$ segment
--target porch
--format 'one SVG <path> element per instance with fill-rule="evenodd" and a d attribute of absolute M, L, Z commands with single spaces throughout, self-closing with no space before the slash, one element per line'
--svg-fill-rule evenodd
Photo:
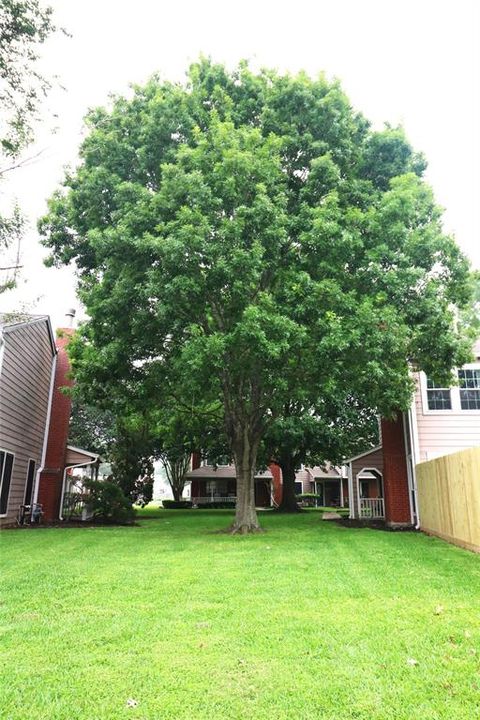
<path fill-rule="evenodd" d="M 194 506 L 225 505 L 234 506 L 237 498 L 235 470 L 232 466 L 215 468 L 203 466 L 195 470 L 190 471 L 187 475 L 191 482 L 191 501 Z M 272 477 L 270 472 L 264 472 L 255 477 L 255 506 L 260 507 L 270 507 L 272 503 Z"/>

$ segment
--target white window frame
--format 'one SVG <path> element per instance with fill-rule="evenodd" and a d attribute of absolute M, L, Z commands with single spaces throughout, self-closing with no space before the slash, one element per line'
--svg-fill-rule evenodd
<path fill-rule="evenodd" d="M 471 412 L 480 414 L 480 408 L 472 409 L 463 409 L 461 406 L 461 390 L 473 390 L 477 392 L 480 397 L 480 388 L 462 388 L 460 385 L 460 378 L 458 377 L 458 373 L 461 371 L 475 370 L 480 372 L 480 365 L 477 365 L 477 367 L 470 367 L 464 366 L 457 371 L 457 378 L 459 384 L 458 387 L 458 391 L 460 406 L 461 414 Z"/>
<path fill-rule="evenodd" d="M 422 403 L 422 414 L 427 415 L 452 416 L 450 415 L 465 416 L 472 415 L 480 416 L 480 410 L 465 410 L 461 408 L 460 393 L 460 388 L 458 384 L 450 387 L 451 405 L 451 409 L 439 410 L 429 409 L 428 405 L 427 382 L 427 376 L 423 371 L 419 373 L 420 392 Z M 459 368 L 454 369 L 455 376 L 458 380 L 458 369 L 464 369 L 466 370 L 471 369 L 480 370 L 480 362 L 475 362 L 466 364 Z"/>
<path fill-rule="evenodd" d="M 0 514 L 0 518 L 4 518 L 8 516 L 9 505 L 10 501 L 11 488 L 12 484 L 13 472 L 15 464 L 15 460 L 16 454 L 5 448 L 0 448 L 0 452 L 11 455 L 13 459 L 12 462 L 11 474 L 10 478 L 10 482 L 7 499 L 6 509 L 5 513 Z M 2 472 L 0 478 L 0 497 L 1 493 L 3 484 L 3 479 L 5 468 L 5 461 L 2 468 Z"/>

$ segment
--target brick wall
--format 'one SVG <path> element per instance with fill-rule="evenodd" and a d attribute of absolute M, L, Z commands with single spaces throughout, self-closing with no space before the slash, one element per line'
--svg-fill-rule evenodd
<path fill-rule="evenodd" d="M 70 366 L 66 348 L 73 332 L 72 328 L 58 330 L 62 334 L 57 337 L 56 343 L 58 352 L 52 399 L 51 411 L 44 471 L 40 474 L 38 497 L 38 502 L 43 505 L 44 517 L 45 522 L 52 522 L 59 518 L 64 469 L 65 465 L 71 408 L 71 398 L 60 391 L 64 386 L 72 387 L 73 381 L 68 377 Z"/>
<path fill-rule="evenodd" d="M 395 420 L 389 421 L 382 419 L 381 424 L 383 452 L 385 508 L 385 518 L 388 525 L 408 525 L 412 523 L 410 508 L 406 455 L 404 439 L 403 416 L 399 413 Z"/>
<path fill-rule="evenodd" d="M 279 505 L 281 503 L 283 491 L 282 490 L 282 475 L 280 467 L 274 463 L 269 464 L 269 469 L 272 475 L 273 479 L 272 481 L 273 485 L 273 497 L 275 505 Z"/>

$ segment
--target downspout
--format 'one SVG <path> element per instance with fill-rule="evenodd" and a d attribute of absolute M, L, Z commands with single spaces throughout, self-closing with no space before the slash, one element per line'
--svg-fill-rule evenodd
<path fill-rule="evenodd" d="M 64 521 L 63 512 L 63 505 L 65 492 L 66 476 L 67 470 L 80 467 L 83 467 L 94 464 L 97 460 L 97 458 L 95 458 L 90 461 L 65 466 L 63 474 L 62 489 L 60 501 L 60 505 L 59 520 Z"/>
<path fill-rule="evenodd" d="M 348 488 L 349 492 L 348 494 L 349 500 L 349 518 L 354 520 L 354 509 L 353 486 L 353 475 L 352 465 L 351 461 L 348 465 L 347 478 L 348 476 Z"/>
<path fill-rule="evenodd" d="M 419 455 L 418 436 L 418 430 L 416 420 L 416 415 L 415 396 L 412 405 L 408 412 L 412 457 L 412 486 L 415 500 L 416 514 L 416 520 L 415 529 L 420 529 L 420 511 L 418 497 L 418 490 L 416 474 L 416 466 L 418 462 Z"/>
<path fill-rule="evenodd" d="M 0 375 L 1 377 L 2 366 L 3 364 L 4 350 L 5 343 L 4 339 L 3 334 L 0 328 Z"/>
<path fill-rule="evenodd" d="M 50 423 L 52 403 L 54 384 L 58 353 L 56 351 L 52 361 L 51 375 L 49 392 L 47 413 L 46 420 L 42 453 L 41 464 L 36 473 L 34 494 L 33 497 L 33 504 L 36 504 L 38 499 L 39 486 L 40 476 L 45 467 L 45 463 L 48 443 Z"/>
<path fill-rule="evenodd" d="M 413 488 L 412 465 L 413 458 L 409 457 L 409 453 L 408 450 L 410 445 L 411 455 L 413 451 L 410 444 L 411 438 L 409 428 L 409 418 L 407 413 L 402 412 L 402 424 L 405 454 L 405 460 L 407 472 L 407 480 L 408 494 L 410 513 L 411 524 L 413 525 L 414 519 L 414 509 L 412 497 Z"/>

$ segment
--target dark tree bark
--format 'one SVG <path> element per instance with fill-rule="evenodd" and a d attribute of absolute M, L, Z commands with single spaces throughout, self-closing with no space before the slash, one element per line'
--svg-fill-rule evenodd
<path fill-rule="evenodd" d="M 254 479 L 259 442 L 260 438 L 252 437 L 248 427 L 238 426 L 236 430 L 233 445 L 233 451 L 236 467 L 237 489 L 237 497 L 234 523 L 228 530 L 233 534 L 244 534 L 261 531 L 255 506 L 255 492 Z"/>
<path fill-rule="evenodd" d="M 296 498 L 295 489 L 295 475 L 296 464 L 294 456 L 286 456 L 281 458 L 277 461 L 282 471 L 282 478 L 283 482 L 282 489 L 282 501 L 276 511 L 287 513 L 295 513 L 301 511 Z"/>

